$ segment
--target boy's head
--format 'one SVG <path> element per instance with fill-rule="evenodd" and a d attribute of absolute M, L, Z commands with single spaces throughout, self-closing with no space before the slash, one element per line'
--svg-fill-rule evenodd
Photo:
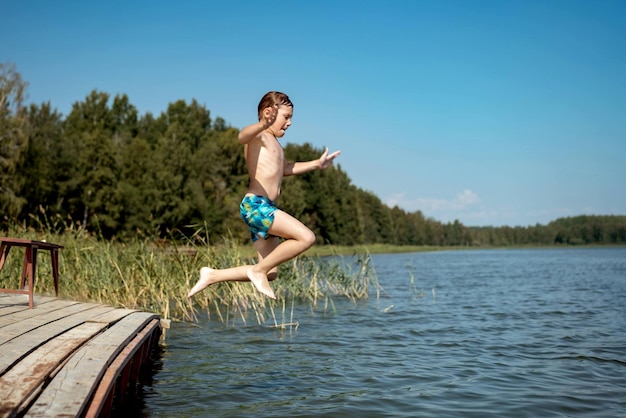
<path fill-rule="evenodd" d="M 293 104 L 287 95 L 283 93 L 275 91 L 270 91 L 263 96 L 259 103 L 258 108 L 258 116 L 259 122 L 262 118 L 263 110 L 269 107 L 278 106 L 282 105 L 292 107 L 293 109 Z"/>

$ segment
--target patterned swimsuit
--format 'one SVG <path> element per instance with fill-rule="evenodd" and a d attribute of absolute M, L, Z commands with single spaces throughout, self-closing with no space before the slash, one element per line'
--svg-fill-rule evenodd
<path fill-rule="evenodd" d="M 267 197 L 254 195 L 246 195 L 243 199 L 240 205 L 240 215 L 248 227 L 251 233 L 251 239 L 254 242 L 260 238 L 267 239 L 270 237 L 268 231 L 274 220 L 274 212 L 279 209 L 274 202 Z"/>

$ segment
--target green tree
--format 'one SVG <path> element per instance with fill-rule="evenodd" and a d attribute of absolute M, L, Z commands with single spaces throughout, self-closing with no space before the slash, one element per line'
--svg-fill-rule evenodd
<path fill-rule="evenodd" d="M 24 104 L 26 97 L 27 83 L 23 81 L 21 75 L 16 71 L 14 63 L 0 63 L 0 214 L 4 214 L 4 221 L 11 220 L 17 217 L 26 203 L 26 199 L 20 195 L 22 177 L 17 174 L 16 170 L 22 163 L 27 146 L 27 135 L 25 131 L 27 120 Z"/>
<path fill-rule="evenodd" d="M 62 115 L 52 108 L 49 102 L 39 106 L 32 104 L 28 107 L 27 117 L 28 121 L 27 126 L 28 144 L 22 166 L 19 171 L 23 179 L 23 186 L 21 194 L 27 202 L 22 209 L 20 219 L 28 219 L 29 215 L 39 212 L 40 206 L 48 211 L 48 216 L 58 212 L 58 199 L 56 183 L 57 177 L 57 170 L 55 166 L 56 158 L 62 151 L 58 148 L 63 134 L 63 126 Z"/>
<path fill-rule="evenodd" d="M 392 216 L 389 208 L 383 204 L 379 198 L 372 193 L 360 190 L 357 194 L 356 203 L 359 227 L 360 231 L 360 243 L 364 244 L 383 243 L 390 243 L 394 241 L 393 235 Z"/>
<path fill-rule="evenodd" d="M 85 228 L 96 230 L 106 237 L 112 237 L 119 226 L 119 220 L 122 207 L 116 191 L 118 176 L 115 146 L 113 142 L 113 129 L 115 125 L 113 115 L 108 105 L 109 95 L 95 90 L 83 101 L 75 103 L 65 122 L 62 147 L 63 151 L 59 157 L 61 172 L 59 180 L 59 192 L 64 202 L 64 206 L 73 219 L 82 219 L 82 223 Z"/>

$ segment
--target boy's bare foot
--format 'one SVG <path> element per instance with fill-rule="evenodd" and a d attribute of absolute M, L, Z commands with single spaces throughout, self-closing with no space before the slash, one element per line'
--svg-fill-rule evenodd
<path fill-rule="evenodd" d="M 257 289 L 262 293 L 273 299 L 276 299 L 275 295 L 269 284 L 268 280 L 267 275 L 261 272 L 255 272 L 251 267 L 247 272 L 247 276 Z"/>
<path fill-rule="evenodd" d="M 212 272 L 215 270 L 207 267 L 202 267 L 200 271 L 200 277 L 198 281 L 188 293 L 187 297 L 190 298 L 197 293 L 201 291 L 213 283 L 210 277 Z"/>

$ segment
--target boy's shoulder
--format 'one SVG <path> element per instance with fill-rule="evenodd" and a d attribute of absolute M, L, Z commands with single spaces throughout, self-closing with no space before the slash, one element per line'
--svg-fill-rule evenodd
<path fill-rule="evenodd" d="M 262 143 L 262 145 L 267 147 L 280 146 L 280 144 L 278 140 L 274 135 L 269 132 L 265 131 L 263 131 L 254 139 Z"/>

